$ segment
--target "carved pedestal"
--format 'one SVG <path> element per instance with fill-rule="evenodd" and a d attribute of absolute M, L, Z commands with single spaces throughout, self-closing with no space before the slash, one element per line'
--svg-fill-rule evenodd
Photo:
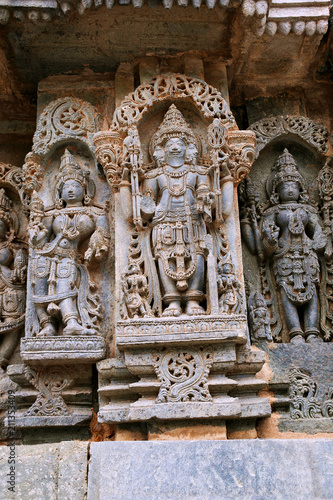
<path fill-rule="evenodd" d="M 37 362 L 42 365 L 53 364 L 59 362 L 62 364 L 69 364 L 75 361 L 83 363 L 93 363 L 105 357 L 106 352 L 105 341 L 102 337 L 95 336 L 87 337 L 74 336 L 70 337 L 36 338 L 27 338 L 21 339 L 21 358 L 28 364 L 32 364 Z"/>
<path fill-rule="evenodd" d="M 15 424 L 17 428 L 44 427 L 63 427 L 87 424 L 91 419 L 92 414 L 91 410 L 92 402 L 91 386 L 92 382 L 92 369 L 91 365 L 74 364 L 65 366 L 57 364 L 41 367 L 21 365 L 11 365 L 8 369 L 8 374 L 13 381 L 19 385 L 19 389 L 15 393 L 17 409 Z"/>
<path fill-rule="evenodd" d="M 254 376 L 264 364 L 264 355 L 260 352 L 252 352 L 244 345 L 246 341 L 246 317 L 242 315 L 218 315 L 192 319 L 159 319 L 118 322 L 117 345 L 123 355 L 121 360 L 110 359 L 99 362 L 97 366 L 100 378 L 99 394 L 101 405 L 99 420 L 105 422 L 148 421 L 152 419 L 163 421 L 189 419 L 242 419 L 266 416 L 270 415 L 270 406 L 268 400 L 256 396 L 257 392 L 267 384 Z"/>

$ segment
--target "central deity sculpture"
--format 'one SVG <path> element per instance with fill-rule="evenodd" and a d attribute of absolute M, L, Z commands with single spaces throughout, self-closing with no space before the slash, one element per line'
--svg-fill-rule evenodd
<path fill-rule="evenodd" d="M 61 159 L 60 169 L 56 179 L 55 196 L 56 208 L 45 212 L 43 204 L 35 192 L 31 204 L 31 217 L 29 227 L 30 244 L 32 248 L 31 271 L 31 280 L 33 288 L 34 333 L 41 337 L 55 335 L 60 330 L 64 336 L 77 335 L 96 335 L 98 331 L 98 322 L 101 312 L 97 295 L 89 278 L 88 267 L 92 259 L 101 260 L 106 256 L 108 249 L 108 240 L 106 234 L 106 219 L 102 209 L 94 206 L 95 185 L 89 176 L 89 172 L 84 172 L 76 162 L 74 157 L 67 149 Z M 81 252 L 81 248 L 86 248 L 83 256 Z"/>
<path fill-rule="evenodd" d="M 153 228 L 152 233 L 153 254 L 157 262 L 159 275 L 164 293 L 163 300 L 167 307 L 163 312 L 163 316 L 179 316 L 182 311 L 182 302 L 185 306 L 185 313 L 190 316 L 205 314 L 204 309 L 199 304 L 204 297 L 203 289 L 204 285 L 204 260 L 206 229 L 204 219 L 211 219 L 211 207 L 214 197 L 209 188 L 209 179 L 206 173 L 195 165 L 198 152 L 196 138 L 176 107 L 172 106 L 167 113 L 153 140 L 154 156 L 158 158 L 159 168 L 148 174 L 144 184 L 144 194 L 151 197 L 156 203 L 156 207 L 152 223 Z"/>
<path fill-rule="evenodd" d="M 141 248 L 145 265 L 145 274 L 150 267 L 150 286 L 155 291 L 157 279 L 164 306 L 162 317 L 177 317 L 183 314 L 194 316 L 206 314 L 206 310 L 201 304 L 205 298 L 206 262 L 208 253 L 207 238 L 212 238 L 215 252 L 220 260 L 226 254 L 221 233 L 212 222 L 212 211 L 215 206 L 215 197 L 211 187 L 210 169 L 196 164 L 200 146 L 199 139 L 187 123 L 179 110 L 172 104 L 151 141 L 151 152 L 154 159 L 156 168 L 146 171 L 143 176 L 142 190 L 139 194 L 140 202 L 140 213 L 135 211 L 135 170 L 133 166 L 133 152 L 136 146 L 139 152 L 139 141 L 133 130 L 128 137 L 128 141 L 125 145 L 127 156 L 130 160 L 132 173 L 133 219 L 138 225 L 138 217 L 142 220 L 144 233 L 141 243 Z M 156 264 L 155 271 L 149 263 L 149 251 Z M 130 270 L 123 278 L 123 283 L 127 282 Z M 145 306 L 146 316 L 151 315 Z"/>

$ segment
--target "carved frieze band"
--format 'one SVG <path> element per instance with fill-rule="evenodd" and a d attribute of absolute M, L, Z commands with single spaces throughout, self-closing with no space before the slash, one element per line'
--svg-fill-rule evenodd
<path fill-rule="evenodd" d="M 315 148 L 318 152 L 323 154 L 327 152 L 328 148 L 328 142 L 329 132 L 325 127 L 305 117 L 299 116 L 275 116 L 263 119 L 252 124 L 249 129 L 255 132 L 257 140 L 257 144 L 256 148 L 258 157 L 259 153 L 269 142 L 282 135 L 293 134 L 298 136 Z"/>
<path fill-rule="evenodd" d="M 125 320 L 117 322 L 117 336 L 138 335 L 163 335 L 193 333 L 218 332 L 231 330 L 232 331 L 239 330 L 245 332 L 247 325 L 247 320 L 245 315 L 234 315 L 222 314 L 217 317 L 202 316 L 193 320 L 187 319 L 165 319 L 161 318 Z"/>
<path fill-rule="evenodd" d="M 91 361 L 97 360 L 103 358 L 105 355 L 105 342 L 103 338 L 95 336 L 87 337 L 72 336 L 74 337 L 35 338 L 29 338 L 27 337 L 21 340 L 21 357 L 25 362 L 34 361 L 39 359 L 48 360 L 83 360 L 87 359 Z"/>

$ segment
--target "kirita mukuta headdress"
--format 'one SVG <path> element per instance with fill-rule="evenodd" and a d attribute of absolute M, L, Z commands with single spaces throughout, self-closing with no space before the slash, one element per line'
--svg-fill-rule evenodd
<path fill-rule="evenodd" d="M 166 113 L 162 122 L 158 128 L 152 139 L 152 150 L 154 151 L 157 146 L 164 146 L 167 141 L 172 138 L 179 138 L 183 140 L 186 145 L 193 143 L 198 149 L 198 141 L 193 131 L 184 118 L 181 112 L 177 108 L 173 103 Z"/>

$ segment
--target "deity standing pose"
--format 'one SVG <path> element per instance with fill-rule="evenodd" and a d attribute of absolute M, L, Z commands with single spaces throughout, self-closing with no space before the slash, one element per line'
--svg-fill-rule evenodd
<path fill-rule="evenodd" d="M 152 241 L 153 255 L 157 263 L 159 277 L 163 295 L 163 301 L 166 306 L 162 316 L 179 316 L 182 312 L 182 307 L 185 307 L 185 314 L 192 316 L 206 314 L 200 303 L 204 298 L 206 220 L 211 222 L 211 210 L 214 196 L 210 188 L 210 180 L 205 169 L 196 165 L 198 150 L 197 138 L 176 107 L 171 105 L 153 139 L 153 155 L 157 162 L 158 168 L 146 174 L 142 194 L 151 198 L 156 205 L 151 223 L 152 229 L 151 237 Z"/>
<path fill-rule="evenodd" d="M 15 349 L 17 342 L 20 328 L 24 325 L 25 301 L 26 292 L 25 287 L 27 269 L 27 256 L 23 249 L 18 247 L 16 239 L 18 228 L 18 219 L 16 214 L 12 208 L 12 202 L 7 196 L 4 189 L 0 188 L 0 321 L 0 332 L 2 339 L 0 347 L 0 363 L 1 367 L 6 367 L 9 359 Z"/>
<path fill-rule="evenodd" d="M 95 193 L 95 185 L 89 176 L 89 172 L 82 170 L 71 153 L 67 149 L 62 157 L 59 172 L 56 178 L 55 198 L 56 208 L 44 212 L 43 203 L 34 195 L 29 230 L 30 243 L 32 247 L 31 272 L 31 280 L 33 287 L 33 302 L 39 325 L 35 330 L 37 336 L 53 336 L 62 328 L 62 335 L 96 335 L 98 331 L 98 322 L 101 312 L 97 294 L 93 292 L 93 285 L 89 279 L 88 266 L 92 259 L 101 260 L 105 258 L 108 251 L 107 222 L 104 210 L 92 204 Z M 86 248 L 83 257 L 81 248 Z"/>
<path fill-rule="evenodd" d="M 310 205 L 304 179 L 299 172 L 293 156 L 285 149 L 278 159 L 274 170 L 267 183 L 267 190 L 270 196 L 271 207 L 265 210 L 262 215 L 261 235 L 262 247 L 256 249 L 263 259 L 268 259 L 268 265 L 275 278 L 275 282 L 279 292 L 285 320 L 292 343 L 321 341 L 319 326 L 319 309 L 317 289 L 319 282 L 319 275 L 320 269 L 317 253 L 325 248 L 326 238 L 321 227 L 317 210 Z"/>

